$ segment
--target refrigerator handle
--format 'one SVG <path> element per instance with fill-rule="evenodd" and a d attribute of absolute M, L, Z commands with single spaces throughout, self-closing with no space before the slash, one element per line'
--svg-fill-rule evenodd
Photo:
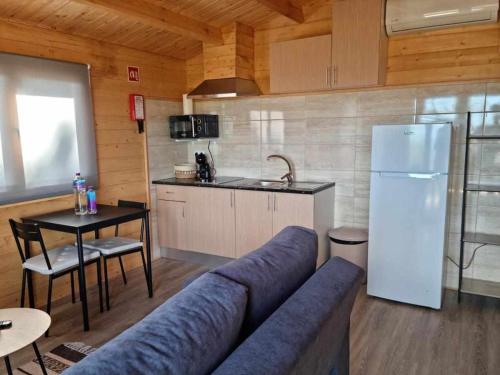
<path fill-rule="evenodd" d="M 392 172 L 378 172 L 378 173 L 380 177 L 397 178 L 401 178 L 422 179 L 433 179 L 438 176 L 442 174 L 440 173 L 414 173 Z"/>

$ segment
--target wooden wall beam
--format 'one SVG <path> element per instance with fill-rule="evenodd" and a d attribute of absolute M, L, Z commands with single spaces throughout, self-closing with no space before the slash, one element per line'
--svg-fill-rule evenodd
<path fill-rule="evenodd" d="M 169 32 L 193 39 L 214 44 L 222 44 L 222 33 L 218 28 L 181 15 L 170 11 L 162 7 L 156 6 L 152 4 L 136 0 L 71 0 L 71 1 L 117 14 L 137 22 Z"/>
<path fill-rule="evenodd" d="M 304 17 L 302 9 L 294 5 L 288 0 L 256 0 L 261 4 L 286 17 L 298 23 L 304 23 Z"/>

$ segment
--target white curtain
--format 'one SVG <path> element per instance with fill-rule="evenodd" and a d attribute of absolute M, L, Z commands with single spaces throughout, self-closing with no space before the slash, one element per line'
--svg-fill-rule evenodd
<path fill-rule="evenodd" d="M 72 178 L 75 172 L 80 172 L 92 185 L 97 186 L 97 170 L 96 151 L 89 77 L 89 69 L 87 65 L 71 63 L 4 53 L 0 53 L 0 204 L 15 202 L 65 194 L 72 192 Z"/>

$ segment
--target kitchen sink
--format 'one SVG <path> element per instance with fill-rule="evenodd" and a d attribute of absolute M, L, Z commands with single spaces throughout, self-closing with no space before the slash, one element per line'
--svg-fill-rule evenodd
<path fill-rule="evenodd" d="M 281 181 L 271 180 L 259 180 L 254 182 L 250 185 L 256 186 L 265 187 L 281 187 L 285 185 L 285 182 Z"/>

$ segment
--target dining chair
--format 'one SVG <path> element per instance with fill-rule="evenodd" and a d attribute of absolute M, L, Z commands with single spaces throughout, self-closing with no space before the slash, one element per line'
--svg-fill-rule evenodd
<path fill-rule="evenodd" d="M 78 271 L 79 265 L 78 252 L 76 247 L 72 245 L 66 245 L 51 249 L 46 248 L 39 226 L 36 224 L 15 222 L 13 219 L 9 219 L 10 224 L 22 263 L 23 271 L 20 306 L 24 308 L 25 294 L 25 289 L 28 275 L 30 279 L 33 272 L 49 277 L 46 311 L 50 316 L 52 297 L 52 286 L 54 280 L 69 273 L 71 277 L 72 303 L 75 303 L 74 292 L 74 286 L 73 275 L 74 271 Z M 86 266 L 96 262 L 99 295 L 100 311 L 103 313 L 102 287 L 100 252 L 84 248 L 84 260 Z M 41 254 L 33 256 L 30 253 L 30 242 L 39 243 L 41 250 Z M 34 301 L 34 297 L 32 285 L 28 282 L 28 293 L 30 301 Z M 22 239 L 24 243 L 24 250 L 21 244 Z M 48 330 L 45 335 L 48 336 Z"/>
<path fill-rule="evenodd" d="M 101 239 L 87 240 L 83 242 L 84 249 L 85 248 L 99 251 L 104 261 L 104 275 L 106 307 L 108 311 L 110 309 L 109 288 L 109 283 L 107 263 L 108 259 L 114 258 L 118 258 L 124 284 L 128 284 L 122 259 L 123 256 L 139 252 L 141 253 L 142 261 L 147 284 L 148 278 L 148 273 L 145 260 L 143 241 L 145 225 L 144 217 L 141 221 L 140 240 L 119 236 L 119 224 L 115 226 L 115 236 Z M 122 200 L 118 200 L 118 207 L 134 208 L 141 209 L 146 209 L 146 203 Z"/>

